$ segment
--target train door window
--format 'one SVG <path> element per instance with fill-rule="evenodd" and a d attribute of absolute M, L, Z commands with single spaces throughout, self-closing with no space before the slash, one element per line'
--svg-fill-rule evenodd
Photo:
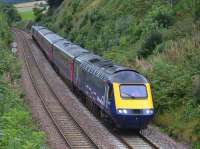
<path fill-rule="evenodd" d="M 75 65 L 75 80 L 76 84 L 78 84 L 79 74 L 80 76 L 79 72 L 79 68 L 80 70 L 79 65 L 81 65 L 76 62 Z"/>
<path fill-rule="evenodd" d="M 109 85 L 108 98 L 108 100 L 110 100 L 114 99 L 114 93 L 112 85 Z"/>

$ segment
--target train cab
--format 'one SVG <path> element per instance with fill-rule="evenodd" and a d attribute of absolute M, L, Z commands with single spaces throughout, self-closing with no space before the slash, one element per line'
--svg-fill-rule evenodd
<path fill-rule="evenodd" d="M 124 128 L 141 129 L 146 127 L 149 122 L 153 119 L 154 113 L 153 103 L 150 85 L 146 78 L 134 71 L 130 70 L 124 70 L 115 73 L 111 76 L 110 81 L 110 95 L 109 95 L 111 99 L 110 107 L 112 116 L 115 123 L 119 128 Z"/>

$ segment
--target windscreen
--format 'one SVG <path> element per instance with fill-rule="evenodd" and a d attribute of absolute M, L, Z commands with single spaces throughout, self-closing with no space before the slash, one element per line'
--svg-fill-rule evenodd
<path fill-rule="evenodd" d="M 122 98 L 145 98 L 147 97 L 147 93 L 146 86 L 144 85 L 120 85 L 120 93 Z"/>

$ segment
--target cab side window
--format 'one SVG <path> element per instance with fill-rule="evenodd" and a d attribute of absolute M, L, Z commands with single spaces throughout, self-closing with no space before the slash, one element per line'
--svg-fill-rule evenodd
<path fill-rule="evenodd" d="M 113 86 L 111 85 L 109 85 L 108 98 L 108 100 L 113 100 L 114 99 L 114 95 Z"/>

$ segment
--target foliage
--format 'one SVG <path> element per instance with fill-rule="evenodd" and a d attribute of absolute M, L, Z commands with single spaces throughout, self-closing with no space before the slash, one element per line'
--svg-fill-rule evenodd
<path fill-rule="evenodd" d="M 44 8 L 39 8 L 35 7 L 34 9 L 33 7 L 33 13 L 35 17 L 35 20 L 36 22 L 41 21 L 42 17 L 42 13 L 44 10 Z"/>
<path fill-rule="evenodd" d="M 170 43 L 171 47 L 167 47 L 166 52 L 158 55 L 152 56 L 148 62 L 152 63 L 151 64 L 151 69 L 140 69 L 146 74 L 147 74 L 152 83 L 154 90 L 154 100 L 158 115 L 155 120 L 155 123 L 160 126 L 171 135 L 181 140 L 183 139 L 189 142 L 197 142 L 200 138 L 200 130 L 198 129 L 200 124 L 200 120 L 199 116 L 200 112 L 199 108 L 200 106 L 200 93 L 199 95 L 200 87 L 200 65 L 199 60 L 200 56 L 199 52 L 200 48 L 199 41 L 199 32 L 195 29 L 192 37 L 185 38 L 175 42 Z"/>
<path fill-rule="evenodd" d="M 200 21 L 200 2 L 196 1 L 194 8 L 193 14 L 194 16 L 194 20 L 196 21 Z"/>
<path fill-rule="evenodd" d="M 6 17 L 8 24 L 11 24 L 13 22 L 20 21 L 21 19 L 20 15 L 18 14 L 16 9 L 15 9 L 13 5 L 5 4 L 1 4 L 0 2 L 0 13 L 2 13 L 6 15 Z"/>
<path fill-rule="evenodd" d="M 1 82 L 0 89 L 0 93 L 3 98 L 1 98 L 0 103 L 0 120 L 1 126 L 0 124 L 0 129 L 2 133 L 0 139 L 0 148 L 6 148 L 25 149 L 30 148 L 39 149 L 43 147 L 44 149 L 44 133 L 37 131 L 35 127 L 32 122 L 30 113 L 26 109 L 23 104 L 22 99 L 19 98 L 20 94 L 19 93 L 17 94 L 15 90 L 11 89 L 11 87 L 5 83 Z"/>
<path fill-rule="evenodd" d="M 52 8 L 56 8 L 64 1 L 62 0 L 49 0 L 47 1 L 51 9 Z"/>
<path fill-rule="evenodd" d="M 11 41 L 11 35 L 9 31 L 8 33 L 9 27 L 7 22 L 6 20 L 5 22 L 6 18 L 5 16 L 1 14 L 0 17 L 0 27 L 1 25 L 0 34 L 0 43 L 1 47 L 6 47 Z"/>
<path fill-rule="evenodd" d="M 158 26 L 162 27 L 167 28 L 173 24 L 173 12 L 171 8 L 169 7 L 171 6 L 160 4 L 155 4 L 154 6 L 153 4 L 152 11 L 150 11 L 147 17 L 148 17 L 153 21 L 151 22 L 155 22 L 159 25 Z"/>
<path fill-rule="evenodd" d="M 152 54 L 154 49 L 156 48 L 156 46 L 162 42 L 162 35 L 158 32 L 152 32 L 154 33 L 150 33 L 150 34 L 146 39 L 142 45 L 141 49 L 138 50 L 138 56 L 141 57 L 146 57 Z"/>
<path fill-rule="evenodd" d="M 9 48 L 9 45 L 12 39 L 9 25 L 10 21 L 17 21 L 14 19 L 6 19 L 10 14 L 5 15 L 0 9 L 0 148 L 5 149 L 25 149 L 32 148 L 37 149 L 46 148 L 45 143 L 45 137 L 43 132 L 38 131 L 33 122 L 31 118 L 31 114 L 26 107 L 22 98 L 24 96 L 20 88 L 17 84 L 19 83 L 20 75 L 20 65 L 16 58 L 14 57 Z M 5 9 L 1 4 L 1 8 Z M 16 14 L 11 16 L 17 16 Z M 15 11 L 10 11 L 13 12 Z"/>

